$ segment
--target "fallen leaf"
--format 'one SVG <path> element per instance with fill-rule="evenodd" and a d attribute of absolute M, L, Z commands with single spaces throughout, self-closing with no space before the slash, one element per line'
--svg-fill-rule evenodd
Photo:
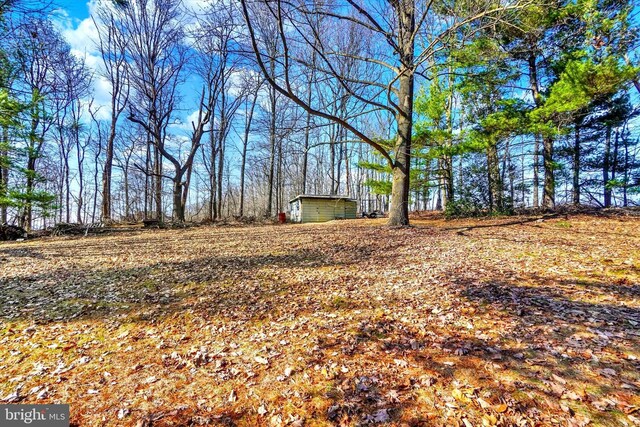
<path fill-rule="evenodd" d="M 259 356 L 254 357 L 254 359 L 257 363 L 265 365 L 269 364 L 268 358 L 267 360 L 266 358 Z"/>
<path fill-rule="evenodd" d="M 499 413 L 503 413 L 507 411 L 508 407 L 506 404 L 499 404 L 494 407 L 494 410 Z"/>
<path fill-rule="evenodd" d="M 486 414 L 482 416 L 482 425 L 486 427 L 495 426 L 498 422 L 497 418 L 494 415 Z"/>
<path fill-rule="evenodd" d="M 480 408 L 487 409 L 491 407 L 491 406 L 488 402 L 483 399 L 479 397 L 476 399 L 479 404 L 482 407 Z"/>

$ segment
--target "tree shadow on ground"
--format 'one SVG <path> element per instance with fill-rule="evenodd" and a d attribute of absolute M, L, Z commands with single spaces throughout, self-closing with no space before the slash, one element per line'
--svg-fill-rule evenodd
<path fill-rule="evenodd" d="M 500 417 L 510 426 L 529 420 L 533 423 L 558 421 L 558 414 L 571 425 L 586 425 L 589 419 L 597 425 L 618 425 L 628 412 L 637 407 L 640 390 L 640 364 L 637 359 L 624 357 L 640 350 L 640 334 L 637 327 L 640 316 L 640 308 L 630 304 L 640 296 L 640 289 L 635 285 L 616 290 L 613 284 L 595 281 L 589 282 L 592 292 L 614 296 L 611 302 L 595 302 L 571 281 L 557 281 L 533 275 L 524 280 L 528 285 L 503 281 L 461 281 L 447 288 L 466 310 L 471 310 L 470 321 L 492 318 L 491 331 L 476 326 L 466 331 L 455 326 L 453 321 L 448 325 L 437 325 L 432 318 L 422 323 L 383 319 L 360 324 L 356 333 L 330 342 L 326 352 L 339 350 L 346 358 L 363 355 L 377 361 L 366 374 L 359 373 L 341 382 L 329 418 L 337 423 L 343 418 L 365 422 L 372 413 L 366 400 L 353 391 L 360 379 L 374 377 L 376 386 L 376 395 L 384 402 L 377 407 L 390 408 L 384 416 L 414 420 L 412 425 L 451 425 L 459 421 L 443 418 L 440 411 L 437 421 L 425 416 L 409 416 L 416 407 L 415 400 L 409 399 L 396 406 L 388 405 L 395 395 L 420 394 L 436 382 L 440 391 L 434 391 L 430 404 L 466 413 L 468 417 L 479 419 L 485 414 Z M 397 362 L 398 376 L 406 379 L 390 382 L 380 372 L 380 366 L 391 361 Z M 458 306 L 451 314 L 459 320 L 464 318 Z M 479 400 L 491 403 L 488 407 L 479 407 Z M 618 297 L 628 301 L 616 304 Z M 486 332 L 497 332 L 491 337 Z"/>
<path fill-rule="evenodd" d="M 21 257 L 38 259 L 39 260 L 44 259 L 44 257 L 40 251 L 35 249 L 29 248 L 25 248 L 17 247 L 19 248 L 4 249 L 0 249 L 0 262 L 11 257 Z"/>
<path fill-rule="evenodd" d="M 609 416 L 615 417 L 614 412 L 623 413 L 638 404 L 637 397 L 640 392 L 640 363 L 632 355 L 640 351 L 640 334 L 637 327 L 640 321 L 640 309 L 637 305 L 640 289 L 638 285 L 616 285 L 610 282 L 594 280 L 579 282 L 571 280 L 556 280 L 532 274 L 516 283 L 502 280 L 472 281 L 463 282 L 454 289 L 462 300 L 470 302 L 481 311 L 494 311 L 505 328 L 498 339 L 483 341 L 480 345 L 476 342 L 469 354 L 484 358 L 512 381 L 519 390 L 532 392 L 549 406 L 563 409 L 567 418 L 587 407 L 606 425 L 613 425 Z"/>
<path fill-rule="evenodd" d="M 155 308 L 155 316 L 168 315 L 182 308 L 182 300 L 189 300 L 188 305 L 211 316 L 218 315 L 217 308 L 223 308 L 227 312 L 239 309 L 242 314 L 265 312 L 269 307 L 260 304 L 260 300 L 267 300 L 278 294 L 286 293 L 292 283 L 277 272 L 302 271 L 309 269 L 328 269 L 353 263 L 371 256 L 371 249 L 367 247 L 336 245 L 327 251 L 300 249 L 285 253 L 241 256 L 206 256 L 194 260 L 170 262 L 163 261 L 135 268 L 124 268 L 116 266 L 108 269 L 96 268 L 83 269 L 62 267 L 42 274 L 21 274 L 6 278 L 0 278 L 0 320 L 28 320 L 38 322 L 79 320 L 89 318 L 101 318 L 147 308 Z M 20 249 L 19 255 L 12 251 L 12 256 L 43 256 L 36 251 L 27 251 Z M 203 297 L 203 301 L 192 305 L 194 297 Z"/>
<path fill-rule="evenodd" d="M 463 415 L 479 425 L 484 414 L 501 418 L 502 425 L 554 425 L 565 419 L 580 425 L 579 415 L 588 414 L 594 424 L 614 425 L 638 391 L 640 365 L 625 355 L 640 348 L 637 321 L 640 317 L 638 283 L 615 284 L 604 277 L 581 281 L 511 270 L 501 265 L 497 272 L 494 260 L 485 265 L 466 265 L 468 270 L 451 270 L 445 279 L 397 280 L 384 269 L 403 271 L 407 266 L 393 261 L 393 252 L 411 249 L 412 240 L 396 240 L 380 249 L 358 243 L 335 243 L 325 249 L 306 243 L 295 249 L 274 248 L 274 254 L 206 255 L 187 261 L 164 260 L 136 268 L 59 268 L 43 274 L 21 274 L 1 280 L 0 316 L 5 320 L 68 322 L 93 319 L 102 320 L 123 316 L 132 321 L 157 320 L 156 327 L 163 326 L 163 318 L 188 310 L 204 320 L 242 324 L 228 339 L 247 339 L 264 324 L 272 327 L 295 317 L 322 320 L 308 329 L 301 325 L 294 332 L 297 350 L 279 350 L 294 353 L 315 380 L 325 379 L 330 385 L 313 393 L 302 390 L 304 404 L 315 399 L 329 403 L 328 408 L 314 413 L 312 417 L 337 424 L 407 423 L 411 425 L 460 425 Z M 247 424 L 252 415 L 223 409 L 212 417 L 189 402 L 188 414 L 179 414 L 175 424 L 170 424 L 172 408 L 152 425 L 189 425 L 207 419 L 214 424 Z M 356 274 L 379 263 L 378 283 Z M 412 229 L 392 231 L 400 236 L 428 233 Z M 312 272 L 327 271 L 320 282 Z M 253 319 L 254 330 L 242 335 Z M 490 405 L 484 408 L 477 399 L 483 399 Z M 222 365 L 222 374 L 234 367 Z M 272 371 L 279 359 L 274 355 Z M 183 357 L 187 349 L 177 348 Z M 270 315 L 269 323 L 259 321 Z M 342 362 L 350 369 L 341 371 Z"/>

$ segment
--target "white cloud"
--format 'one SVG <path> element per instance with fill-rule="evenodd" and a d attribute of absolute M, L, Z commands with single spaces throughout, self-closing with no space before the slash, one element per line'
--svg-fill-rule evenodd
<path fill-rule="evenodd" d="M 91 17 L 81 20 L 71 17 L 66 10 L 57 10 L 52 16 L 52 20 L 55 25 L 71 48 L 71 53 L 78 58 L 84 61 L 85 65 L 93 73 L 93 88 L 91 96 L 93 97 L 93 104 L 92 108 L 98 110 L 96 117 L 103 120 L 108 120 L 110 117 L 111 85 L 107 79 L 103 77 L 102 72 L 104 67 L 97 44 L 98 36 L 98 31 Z M 96 7 L 96 1 L 91 0 L 86 4 L 92 14 Z M 88 98 L 84 103 L 86 105 L 90 104 Z"/>
<path fill-rule="evenodd" d="M 91 18 L 86 18 L 79 23 L 76 27 L 68 28 L 63 31 L 63 36 L 74 50 L 82 52 L 97 53 L 96 39 L 98 41 L 98 34 L 96 26 Z"/>
<path fill-rule="evenodd" d="M 211 1 L 207 0 L 183 0 L 183 3 L 185 7 L 189 10 L 197 13 L 198 12 L 202 12 L 207 9 Z"/>
<path fill-rule="evenodd" d="M 193 131 L 192 124 L 193 123 L 197 122 L 198 118 L 199 111 L 195 110 L 183 119 L 180 119 L 180 121 L 171 125 L 170 124 L 170 128 L 175 131 L 179 131 L 180 133 L 189 134 Z"/>

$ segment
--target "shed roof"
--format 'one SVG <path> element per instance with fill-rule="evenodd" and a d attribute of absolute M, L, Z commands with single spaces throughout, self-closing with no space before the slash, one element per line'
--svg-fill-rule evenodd
<path fill-rule="evenodd" d="M 335 195 L 311 195 L 307 194 L 305 195 L 299 195 L 289 201 L 289 203 L 291 203 L 297 200 L 306 199 L 316 199 L 337 200 L 342 200 L 353 201 L 355 202 L 356 200 L 351 198 L 347 196 Z"/>

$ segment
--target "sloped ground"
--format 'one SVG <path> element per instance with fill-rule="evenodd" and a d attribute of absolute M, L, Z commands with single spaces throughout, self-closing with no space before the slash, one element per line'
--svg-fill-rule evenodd
<path fill-rule="evenodd" d="M 402 426 L 530 426 L 639 425 L 640 416 L 640 219 L 576 216 L 515 224 L 513 219 L 482 221 L 441 221 L 428 216 L 414 222 L 415 228 L 391 229 L 383 226 L 384 220 L 357 220 L 318 225 L 295 225 L 236 228 L 203 228 L 83 238 L 59 238 L 0 245 L 0 399 L 26 403 L 70 403 L 73 425 L 185 426 L 189 425 L 304 426 L 384 424 Z"/>

